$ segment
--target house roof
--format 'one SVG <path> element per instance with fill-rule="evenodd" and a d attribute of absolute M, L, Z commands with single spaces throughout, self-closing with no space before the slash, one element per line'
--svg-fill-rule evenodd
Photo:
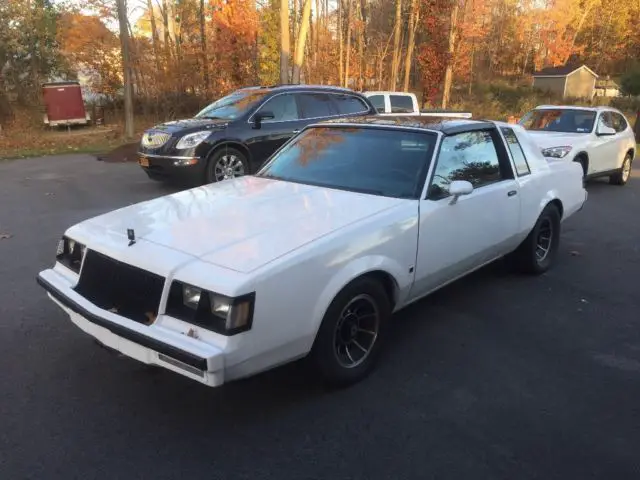
<path fill-rule="evenodd" d="M 584 64 L 571 64 L 555 67 L 547 67 L 533 73 L 533 77 L 565 77 L 569 75 L 579 69 L 584 68 L 598 78 L 598 75 L 592 70 Z"/>

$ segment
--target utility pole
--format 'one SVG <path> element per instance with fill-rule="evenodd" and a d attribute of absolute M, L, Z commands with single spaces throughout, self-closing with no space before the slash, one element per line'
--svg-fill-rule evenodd
<path fill-rule="evenodd" d="M 132 98 L 132 84 L 130 64 L 128 24 L 127 19 L 127 14 L 125 0 L 116 0 L 118 13 L 123 70 L 124 84 L 125 127 L 125 138 L 130 141 L 134 135 L 133 109 Z"/>

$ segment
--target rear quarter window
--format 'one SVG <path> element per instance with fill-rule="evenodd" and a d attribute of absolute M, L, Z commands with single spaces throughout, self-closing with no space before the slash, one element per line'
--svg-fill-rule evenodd
<path fill-rule="evenodd" d="M 523 176 L 531 173 L 524 151 L 517 137 L 512 128 L 505 127 L 501 127 L 501 131 L 505 140 L 507 146 L 515 165 L 516 172 L 518 176 Z"/>

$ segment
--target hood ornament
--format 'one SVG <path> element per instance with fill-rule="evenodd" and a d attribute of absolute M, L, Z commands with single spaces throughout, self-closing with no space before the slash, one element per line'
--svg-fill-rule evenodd
<path fill-rule="evenodd" d="M 127 229 L 127 236 L 129 240 L 129 242 L 128 246 L 131 246 L 136 243 L 135 234 L 134 229 Z"/>

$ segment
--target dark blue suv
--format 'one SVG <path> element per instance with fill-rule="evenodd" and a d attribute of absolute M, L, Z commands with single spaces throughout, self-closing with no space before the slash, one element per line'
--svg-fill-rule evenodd
<path fill-rule="evenodd" d="M 192 184 L 201 185 L 256 172 L 267 159 L 282 145 L 305 126 L 324 120 L 350 116 L 375 115 L 377 111 L 366 97 L 349 89 L 325 86 L 288 85 L 280 86 L 242 88 L 220 99 L 206 107 L 193 118 L 167 122 L 156 126 L 144 132 L 139 149 L 139 163 L 150 178 L 158 180 L 172 179 L 185 180 Z"/>

